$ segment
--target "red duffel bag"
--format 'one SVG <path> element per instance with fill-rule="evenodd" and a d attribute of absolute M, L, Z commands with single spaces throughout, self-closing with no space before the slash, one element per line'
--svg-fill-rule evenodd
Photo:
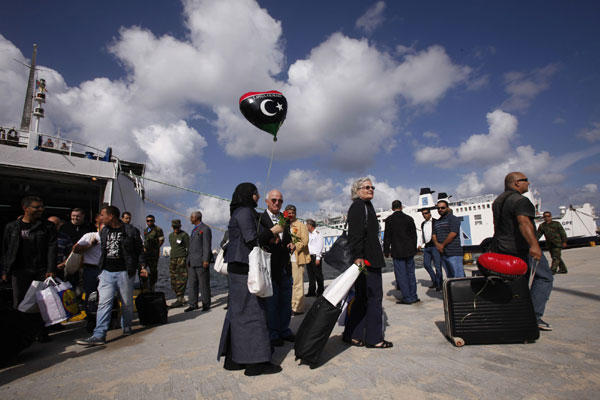
<path fill-rule="evenodd" d="M 522 276 L 526 273 L 528 267 L 526 262 L 520 258 L 509 255 L 490 252 L 489 253 L 485 253 L 478 257 L 477 262 L 478 268 L 484 276 L 497 276 L 508 279 L 515 278 Z"/>

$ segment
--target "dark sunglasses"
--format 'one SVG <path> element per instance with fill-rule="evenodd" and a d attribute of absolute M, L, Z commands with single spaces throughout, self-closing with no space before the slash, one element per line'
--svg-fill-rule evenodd
<path fill-rule="evenodd" d="M 528 182 L 528 178 L 524 178 L 516 180 L 516 182 Z"/>
<path fill-rule="evenodd" d="M 270 199 L 271 202 L 275 204 L 276 203 L 282 204 L 283 202 L 283 200 L 281 199 Z"/>
<path fill-rule="evenodd" d="M 423 211 L 422 214 L 430 214 L 430 211 Z"/>
<path fill-rule="evenodd" d="M 448 208 L 449 207 L 437 207 L 438 210 L 444 210 Z"/>
<path fill-rule="evenodd" d="M 149 220 L 146 220 L 146 222 L 153 222 L 155 221 L 151 219 L 147 219 Z"/>
<path fill-rule="evenodd" d="M 375 190 L 375 186 L 364 186 L 359 189 L 371 190 Z"/>

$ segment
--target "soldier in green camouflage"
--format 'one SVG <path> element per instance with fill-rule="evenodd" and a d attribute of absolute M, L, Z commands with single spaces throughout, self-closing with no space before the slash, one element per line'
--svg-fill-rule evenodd
<path fill-rule="evenodd" d="M 149 268 L 149 281 L 150 291 L 154 292 L 154 287 L 157 281 L 158 275 L 158 262 L 160 255 L 160 248 L 164 242 L 164 235 L 162 229 L 155 225 L 155 217 L 149 214 L 146 218 L 147 227 L 144 231 L 144 250 L 146 259 L 146 263 Z M 141 282 L 145 285 L 146 285 L 146 282 Z"/>
<path fill-rule="evenodd" d="M 562 224 L 556 221 L 552 221 L 552 216 L 550 212 L 546 211 L 543 214 L 544 222 L 537 228 L 537 234 L 538 240 L 542 235 L 546 238 L 546 243 L 552 259 L 552 264 L 551 269 L 553 274 L 558 273 L 562 273 L 566 274 L 568 271 L 561 257 L 561 249 L 566 248 L 567 240 L 567 236 Z"/>
<path fill-rule="evenodd" d="M 186 261 L 190 240 L 189 236 L 185 231 L 181 230 L 181 221 L 178 219 L 174 219 L 171 224 L 172 224 L 173 231 L 169 236 L 169 242 L 171 247 L 170 256 L 170 272 L 171 286 L 177 297 L 177 300 L 170 305 L 170 308 L 181 307 L 186 303 L 184 297 L 188 276 Z"/>

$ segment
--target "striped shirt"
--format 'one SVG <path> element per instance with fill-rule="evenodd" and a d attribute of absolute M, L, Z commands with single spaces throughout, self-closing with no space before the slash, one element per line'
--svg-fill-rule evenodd
<path fill-rule="evenodd" d="M 452 214 L 449 213 L 434 222 L 433 232 L 436 236 L 437 242 L 441 244 L 451 232 L 455 232 L 456 236 L 452 242 L 445 247 L 444 251 L 444 255 L 448 257 L 457 256 L 463 256 L 463 251 L 460 242 L 460 220 Z"/>

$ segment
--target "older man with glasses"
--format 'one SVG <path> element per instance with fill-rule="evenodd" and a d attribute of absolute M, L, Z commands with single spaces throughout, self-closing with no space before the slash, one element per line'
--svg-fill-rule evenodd
<path fill-rule="evenodd" d="M 273 296 L 267 298 L 267 321 L 271 346 L 283 346 L 285 341 L 294 342 L 295 336 L 289 327 L 292 314 L 292 294 L 293 280 L 290 254 L 294 252 L 296 247 L 292 240 L 289 223 L 282 232 L 274 236 L 267 247 L 268 252 L 271 253 L 271 274 L 273 289 Z M 268 193 L 265 200 L 268 209 L 260 217 L 259 235 L 265 230 L 270 230 L 273 226 L 278 224 L 282 216 L 281 211 L 283 200 L 282 192 L 275 189 Z"/>
<path fill-rule="evenodd" d="M 460 241 L 460 220 L 450 212 L 448 202 L 444 200 L 440 200 L 437 204 L 437 209 L 440 217 L 433 226 L 433 230 L 432 239 L 436 248 L 439 252 L 443 261 L 447 265 L 449 278 L 465 277 L 463 265 L 463 250 Z"/>

